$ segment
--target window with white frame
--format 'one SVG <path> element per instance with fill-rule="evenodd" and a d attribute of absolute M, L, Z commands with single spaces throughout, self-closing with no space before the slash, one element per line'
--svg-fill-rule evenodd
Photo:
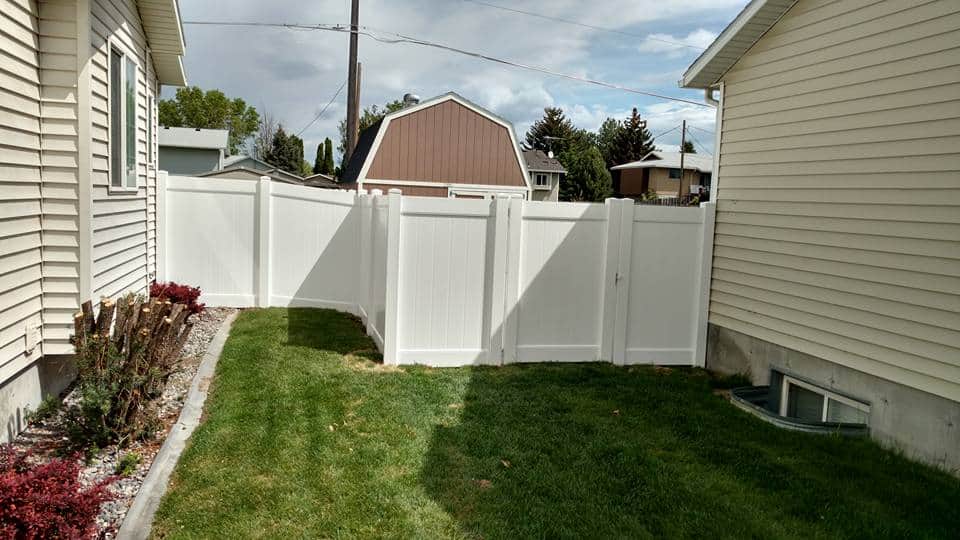
<path fill-rule="evenodd" d="M 137 66 L 135 62 L 116 48 L 111 47 L 110 52 L 109 96 L 110 102 L 110 188 L 135 190 L 137 186 L 136 137 L 136 118 Z"/>
<path fill-rule="evenodd" d="M 846 397 L 789 376 L 784 375 L 781 389 L 780 410 L 780 415 L 805 421 L 853 423 L 866 424 L 869 418 L 869 405 Z"/>
<path fill-rule="evenodd" d="M 542 173 L 535 173 L 535 186 L 540 187 L 545 187 L 549 186 L 549 175 Z"/>

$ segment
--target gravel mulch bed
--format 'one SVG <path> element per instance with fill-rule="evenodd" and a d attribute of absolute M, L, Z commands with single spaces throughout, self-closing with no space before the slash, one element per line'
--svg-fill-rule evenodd
<path fill-rule="evenodd" d="M 127 475 L 119 477 L 110 487 L 116 498 L 102 505 L 97 521 L 100 538 L 114 538 L 147 473 L 169 430 L 176 422 L 197 369 L 210 342 L 228 316 L 237 310 L 233 308 L 208 308 L 195 319 L 195 324 L 184 347 L 180 369 L 170 377 L 158 404 L 158 414 L 162 427 L 152 440 L 135 442 L 122 449 L 114 445 L 102 449 L 86 464 L 81 473 L 81 479 L 84 485 L 90 485 L 117 474 L 117 464 L 126 454 L 137 454 L 139 462 L 134 471 Z M 31 450 L 38 459 L 50 459 L 62 454 L 67 445 L 62 416 L 58 414 L 45 420 L 36 422 L 19 435 L 13 444 L 18 450 Z M 75 399 L 74 393 L 70 390 L 64 398 L 64 403 L 69 403 Z"/>

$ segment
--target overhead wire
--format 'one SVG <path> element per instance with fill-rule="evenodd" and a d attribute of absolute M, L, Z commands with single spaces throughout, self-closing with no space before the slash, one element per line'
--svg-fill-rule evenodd
<path fill-rule="evenodd" d="M 555 71 L 539 66 L 512 61 L 436 42 L 361 25 L 357 30 L 358 34 L 366 36 L 379 42 L 390 44 L 406 43 L 439 49 L 496 63 L 589 84 L 641 95 L 703 107 L 710 107 L 710 105 L 696 101 L 625 86 L 596 79 Z M 349 26 L 324 24 L 302 24 L 226 21 L 184 21 L 185 25 L 253 26 L 293 29 L 308 29 L 348 33 L 353 32 Z M 380 33 L 395 36 L 392 38 L 376 34 Z"/>
<path fill-rule="evenodd" d="M 311 126 L 321 117 L 340 94 L 348 82 L 345 79 L 333 96 L 315 117 L 303 128 L 295 135 L 299 136 L 307 129 Z"/>
<path fill-rule="evenodd" d="M 464 1 L 492 8 L 538 18 L 582 27 L 598 31 L 602 31 L 621 35 L 631 37 L 650 40 L 701 51 L 705 50 L 705 48 L 680 42 L 663 39 L 648 35 L 643 35 L 627 32 L 613 28 L 599 26 L 548 15 L 490 3 L 477 0 L 464 0 Z"/>

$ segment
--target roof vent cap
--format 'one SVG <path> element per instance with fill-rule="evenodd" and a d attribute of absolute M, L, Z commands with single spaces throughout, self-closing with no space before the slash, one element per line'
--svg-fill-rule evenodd
<path fill-rule="evenodd" d="M 420 98 L 418 95 L 411 93 L 406 93 L 403 97 L 403 104 L 404 108 L 419 104 L 420 102 Z"/>

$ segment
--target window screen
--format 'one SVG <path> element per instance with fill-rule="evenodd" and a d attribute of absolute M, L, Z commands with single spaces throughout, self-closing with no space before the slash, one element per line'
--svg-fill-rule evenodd
<path fill-rule="evenodd" d="M 126 100 L 125 107 L 125 122 L 126 146 L 125 150 L 126 158 L 125 163 L 126 167 L 125 169 L 126 187 L 135 188 L 137 184 L 136 167 L 136 92 L 137 70 L 136 65 L 130 58 L 126 59 L 125 96 Z"/>

